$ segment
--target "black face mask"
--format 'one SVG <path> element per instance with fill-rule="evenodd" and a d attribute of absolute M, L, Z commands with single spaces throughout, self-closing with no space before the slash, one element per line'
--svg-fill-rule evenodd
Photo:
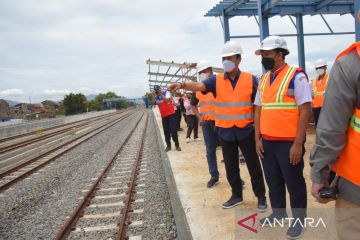
<path fill-rule="evenodd" d="M 263 57 L 261 62 L 265 69 L 268 70 L 272 70 L 274 68 L 275 60 L 272 58 Z"/>

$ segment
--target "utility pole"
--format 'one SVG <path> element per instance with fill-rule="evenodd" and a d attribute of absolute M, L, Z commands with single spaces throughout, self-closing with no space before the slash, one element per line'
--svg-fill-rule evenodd
<path fill-rule="evenodd" d="M 30 110 L 29 108 L 30 112 L 30 120 L 32 117 L 32 112 L 31 99 L 29 95 L 29 106 Z"/>

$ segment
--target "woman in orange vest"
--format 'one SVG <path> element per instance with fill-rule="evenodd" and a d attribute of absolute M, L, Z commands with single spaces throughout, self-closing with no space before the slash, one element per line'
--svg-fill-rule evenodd
<path fill-rule="evenodd" d="M 315 63 L 315 69 L 317 73 L 317 77 L 312 81 L 313 101 L 312 111 L 314 116 L 315 126 L 317 126 L 318 121 L 321 110 L 321 108 L 323 104 L 326 88 L 327 84 L 328 84 L 329 76 L 326 71 L 327 69 L 327 64 L 324 60 L 320 59 Z"/>
<path fill-rule="evenodd" d="M 328 187 L 327 177 L 330 171 L 329 164 L 339 177 L 338 184 L 338 197 L 336 201 L 336 225 L 339 239 L 358 239 L 360 232 L 360 220 L 359 216 L 360 212 L 360 42 L 356 42 L 340 54 L 337 58 L 332 68 L 330 75 L 331 80 L 328 85 L 326 96 L 322 110 L 321 119 L 316 130 L 316 143 L 312 151 L 310 164 L 311 164 L 312 195 L 321 203 L 326 203 L 330 200 L 319 197 L 319 190 Z"/>
<path fill-rule="evenodd" d="M 254 129 L 253 124 L 254 120 L 253 107 L 253 103 L 257 89 L 257 79 L 251 74 L 240 70 L 239 67 L 241 60 L 242 49 L 239 43 L 230 41 L 223 46 L 222 55 L 223 66 L 225 72 L 209 78 L 202 82 L 180 83 L 175 83 L 169 86 L 169 91 L 175 91 L 181 88 L 195 92 L 200 91 L 207 93 L 213 93 L 215 100 L 215 120 L 216 130 L 221 143 L 224 160 L 227 179 L 231 187 L 232 193 L 231 197 L 226 202 L 222 204 L 223 208 L 227 209 L 243 203 L 243 197 L 242 184 L 240 176 L 239 161 L 239 146 L 243 154 L 251 178 L 252 188 L 254 193 L 257 198 L 257 209 L 260 213 L 266 211 L 267 205 L 265 195 L 265 188 L 261 164 L 256 151 L 254 139 Z"/>
<path fill-rule="evenodd" d="M 288 65 L 285 61 L 285 56 L 289 54 L 286 42 L 282 37 L 276 36 L 270 36 L 261 41 L 261 48 L 255 51 L 255 55 L 261 55 L 264 68 L 269 71 L 262 75 L 255 101 L 255 138 L 257 145 L 257 151 L 262 160 L 265 176 L 268 186 L 272 212 L 269 216 L 259 220 L 262 226 L 287 217 L 286 206 L 286 187 L 289 193 L 292 212 L 293 216 L 296 220 L 289 228 L 287 232 L 288 239 L 296 239 L 300 238 L 304 230 L 303 224 L 306 218 L 307 198 L 306 184 L 303 174 L 304 163 L 303 156 L 305 152 L 304 146 L 306 130 L 311 111 L 311 105 L 312 99 L 308 79 L 306 74 L 302 69 Z"/>

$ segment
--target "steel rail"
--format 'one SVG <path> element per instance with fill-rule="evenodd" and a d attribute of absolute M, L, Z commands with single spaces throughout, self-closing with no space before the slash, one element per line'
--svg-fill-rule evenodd
<path fill-rule="evenodd" d="M 76 224 L 76 223 L 83 213 L 84 210 L 88 205 L 92 199 L 95 195 L 95 193 L 98 189 L 98 187 L 102 180 L 106 177 L 108 172 L 112 167 L 117 158 L 117 157 L 122 151 L 124 147 L 130 138 L 133 134 L 138 125 L 142 119 L 144 115 L 144 112 L 143 114 L 139 119 L 132 130 L 129 133 L 126 137 L 125 141 L 119 146 L 119 148 L 112 158 L 108 163 L 107 166 L 101 173 L 97 178 L 96 180 L 79 204 L 65 223 L 61 229 L 56 235 L 54 239 L 55 240 L 59 240 L 66 239 L 71 230 L 73 230 Z"/>
<path fill-rule="evenodd" d="M 19 181 L 26 178 L 33 173 L 47 165 L 54 160 L 79 145 L 89 140 L 100 133 L 108 129 L 119 122 L 127 118 L 133 114 L 128 114 L 119 119 L 118 119 L 98 128 L 95 129 L 90 132 L 57 147 L 43 154 L 10 169 L 0 174 L 0 178 L 1 178 L 14 172 L 21 168 L 30 164 L 56 151 L 67 146 L 68 145 L 80 139 L 89 134 L 96 132 L 95 134 L 89 136 L 82 140 L 65 150 L 58 154 L 57 154 L 44 162 L 25 172 L 19 176 L 0 186 L 0 193 L 7 189 Z M 95 131 L 100 130 L 97 132 Z"/>

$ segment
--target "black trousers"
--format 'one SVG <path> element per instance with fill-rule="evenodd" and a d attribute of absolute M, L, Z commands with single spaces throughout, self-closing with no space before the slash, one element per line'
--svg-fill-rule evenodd
<path fill-rule="evenodd" d="M 271 206 L 274 211 L 281 211 L 282 208 L 285 212 L 286 204 L 286 187 L 288 190 L 290 198 L 290 203 L 294 217 L 303 217 L 306 215 L 307 199 L 306 183 L 303 174 L 304 162 L 303 158 L 297 165 L 291 165 L 289 157 L 290 149 L 294 141 L 271 141 L 263 140 L 264 154 L 264 159 L 262 160 L 265 176 L 269 189 L 269 193 Z M 303 156 L 305 152 L 305 149 L 303 145 Z"/>
<path fill-rule="evenodd" d="M 321 111 L 321 107 L 319 108 L 312 108 L 313 115 L 315 123 L 315 128 L 317 125 L 318 121 Z"/>
<path fill-rule="evenodd" d="M 162 118 L 163 132 L 164 130 L 165 139 L 167 146 L 171 146 L 171 138 L 172 138 L 174 142 L 176 147 L 180 146 L 179 145 L 177 127 L 178 122 L 177 121 L 177 116 L 175 113 L 166 117 Z"/>
<path fill-rule="evenodd" d="M 242 186 L 240 178 L 239 157 L 239 152 L 238 147 L 240 147 L 245 159 L 246 163 L 251 179 L 252 188 L 254 193 L 256 197 L 265 197 L 265 186 L 264 181 L 263 174 L 260 161 L 258 156 L 256 152 L 256 147 L 254 137 L 254 130 L 249 136 L 242 140 L 238 141 L 226 141 L 220 138 L 220 143 L 221 143 L 225 166 L 227 179 L 230 185 L 232 190 L 232 194 L 239 197 L 242 197 Z"/>
<path fill-rule="evenodd" d="M 187 117 L 185 113 L 183 111 L 182 114 L 184 118 L 186 124 L 188 125 L 187 121 Z"/>
<path fill-rule="evenodd" d="M 182 112 L 180 108 L 176 110 L 176 112 L 178 124 L 177 123 L 178 129 L 182 127 L 181 126 Z"/>
<path fill-rule="evenodd" d="M 198 117 L 197 119 L 196 115 L 187 115 L 186 118 L 187 118 L 188 128 L 186 138 L 190 138 L 192 131 L 193 129 L 194 131 L 194 139 L 197 138 L 198 138 Z"/>

